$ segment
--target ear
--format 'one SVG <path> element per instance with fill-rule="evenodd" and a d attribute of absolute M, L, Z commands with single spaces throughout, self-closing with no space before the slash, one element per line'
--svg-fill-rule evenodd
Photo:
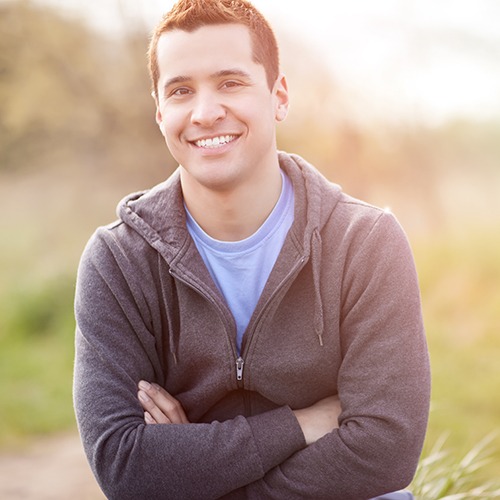
<path fill-rule="evenodd" d="M 164 135 L 163 126 L 163 119 L 159 104 L 158 98 L 156 92 L 153 91 L 152 94 L 151 94 L 155 102 L 156 111 L 155 114 L 155 119 L 157 124 L 161 131 L 162 135 Z"/>
<path fill-rule="evenodd" d="M 284 120 L 287 116 L 289 107 L 289 101 L 288 86 L 286 78 L 284 74 L 280 74 L 274 85 L 273 92 L 276 101 L 275 116 L 276 121 L 280 122 Z"/>

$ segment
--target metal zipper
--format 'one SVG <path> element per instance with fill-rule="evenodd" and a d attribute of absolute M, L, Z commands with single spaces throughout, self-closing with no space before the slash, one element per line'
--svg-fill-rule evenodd
<path fill-rule="evenodd" d="M 244 360 L 240 355 L 236 360 L 236 375 L 237 381 L 242 381 L 243 376 Z"/>

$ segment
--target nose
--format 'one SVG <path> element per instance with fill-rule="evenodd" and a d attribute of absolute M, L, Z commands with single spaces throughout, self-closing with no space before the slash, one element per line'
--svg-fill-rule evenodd
<path fill-rule="evenodd" d="M 194 124 L 205 127 L 209 127 L 224 118 L 226 114 L 226 110 L 222 103 L 216 94 L 207 92 L 198 92 L 194 101 L 194 106 L 191 115 L 191 122 Z"/>

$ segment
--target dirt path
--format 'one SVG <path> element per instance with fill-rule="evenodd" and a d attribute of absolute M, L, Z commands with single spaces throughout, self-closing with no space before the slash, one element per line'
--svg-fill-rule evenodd
<path fill-rule="evenodd" d="M 85 458 L 78 435 L 74 434 L 66 434 L 61 436 L 46 438 L 38 441 L 27 450 L 17 453 L 0 454 L 0 500 L 66 500 L 70 499 L 81 500 L 101 500 L 105 499 L 94 479 Z"/>

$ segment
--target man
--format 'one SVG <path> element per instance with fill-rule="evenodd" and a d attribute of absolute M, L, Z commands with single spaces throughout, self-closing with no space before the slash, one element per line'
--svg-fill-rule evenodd
<path fill-rule="evenodd" d="M 149 54 L 157 123 L 180 168 L 165 182 L 148 191 L 130 196 L 120 204 L 118 222 L 97 231 L 87 246 L 80 265 L 75 308 L 77 321 L 75 380 L 75 407 L 82 439 L 91 466 L 105 494 L 111 498 L 307 498 L 358 499 L 369 498 L 405 487 L 412 479 L 425 434 L 429 396 L 429 374 L 418 287 L 412 256 L 405 236 L 392 215 L 347 196 L 298 156 L 277 152 L 275 126 L 288 115 L 287 79 L 279 73 L 278 52 L 272 31 L 260 13 L 244 0 L 180 0 L 153 34 Z"/>

